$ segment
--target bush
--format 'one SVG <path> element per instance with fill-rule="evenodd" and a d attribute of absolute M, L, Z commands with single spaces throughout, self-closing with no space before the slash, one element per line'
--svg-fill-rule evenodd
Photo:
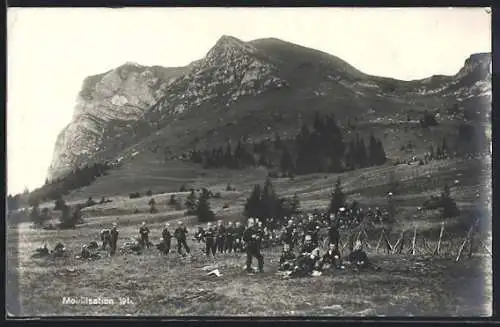
<path fill-rule="evenodd" d="M 178 204 L 178 202 L 174 194 L 173 193 L 170 197 L 170 198 L 167 204 L 170 206 L 174 206 Z"/>
<path fill-rule="evenodd" d="M 72 228 L 73 228 L 78 224 L 83 223 L 82 214 L 81 216 L 80 206 L 76 206 L 72 211 L 70 206 L 65 205 L 63 209 L 62 208 L 62 213 L 60 217 L 60 223 L 59 227 L 63 229 Z"/>
<path fill-rule="evenodd" d="M 222 196 L 220 192 L 218 192 L 214 194 L 213 197 L 213 198 L 217 198 L 218 199 L 222 198 Z"/>
<path fill-rule="evenodd" d="M 224 204 L 223 207 L 223 209 L 225 209 L 229 208 L 229 205 L 228 204 Z"/>
<path fill-rule="evenodd" d="M 182 184 L 179 190 L 179 192 L 186 192 L 187 190 L 187 188 L 185 184 Z"/>
<path fill-rule="evenodd" d="M 149 190 L 146 192 L 146 196 L 152 196 L 152 194 L 153 194 L 151 190 Z"/>
<path fill-rule="evenodd" d="M 271 178 L 279 178 L 280 176 L 278 172 L 274 171 L 270 171 L 269 173 L 268 171 L 268 177 Z"/>
<path fill-rule="evenodd" d="M 140 193 L 138 192 L 134 193 L 130 193 L 129 196 L 130 199 L 139 198 L 141 197 Z"/>

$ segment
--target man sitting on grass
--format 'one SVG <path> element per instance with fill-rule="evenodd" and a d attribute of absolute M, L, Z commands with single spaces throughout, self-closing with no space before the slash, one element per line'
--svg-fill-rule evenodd
<path fill-rule="evenodd" d="M 329 250 L 324 254 L 320 263 L 320 269 L 327 268 L 343 269 L 341 254 L 337 247 L 336 243 L 330 243 Z"/>
<path fill-rule="evenodd" d="M 284 245 L 283 252 L 280 258 L 280 263 L 279 270 L 282 271 L 289 271 L 293 269 L 296 258 L 295 254 L 291 251 L 291 248 L 289 244 L 285 243 Z"/>
<path fill-rule="evenodd" d="M 313 272 L 320 259 L 319 253 L 319 249 L 315 245 L 312 240 L 311 235 L 306 235 L 305 238 L 304 244 L 296 261 L 295 266 L 292 272 L 291 277 L 301 277 L 310 276 Z"/>
<path fill-rule="evenodd" d="M 357 240 L 355 243 L 353 250 L 349 255 L 348 260 L 351 264 L 355 270 L 362 269 L 371 269 L 378 270 L 379 268 L 374 266 L 369 260 L 367 254 L 363 250 L 361 241 Z"/>

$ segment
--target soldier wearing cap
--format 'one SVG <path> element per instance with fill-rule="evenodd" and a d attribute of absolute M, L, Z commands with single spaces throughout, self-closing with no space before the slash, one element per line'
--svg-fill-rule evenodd
<path fill-rule="evenodd" d="M 112 227 L 110 231 L 110 239 L 111 243 L 110 250 L 110 255 L 114 255 L 116 252 L 117 244 L 119 233 L 118 229 L 117 228 L 117 223 L 113 223 Z"/>
<path fill-rule="evenodd" d="M 318 245 L 319 241 L 319 230 L 320 228 L 317 222 L 314 220 L 314 216 L 310 213 L 308 216 L 308 221 L 305 227 L 305 235 L 310 235 L 311 237 L 311 242 L 316 246 Z"/>
<path fill-rule="evenodd" d="M 225 243 L 224 248 L 225 252 L 230 253 L 232 252 L 233 248 L 234 237 L 235 231 L 234 227 L 232 222 L 229 222 L 225 234 Z"/>
<path fill-rule="evenodd" d="M 235 230 L 234 235 L 234 251 L 237 252 L 235 251 L 243 252 L 243 236 L 245 228 L 246 227 L 239 222 L 236 222 Z"/>
<path fill-rule="evenodd" d="M 216 231 L 213 226 L 211 222 L 210 221 L 207 225 L 207 229 L 204 233 L 204 235 L 206 246 L 205 252 L 207 256 L 210 256 L 210 252 L 215 258 L 216 250 L 216 244 L 215 239 L 216 235 Z"/>
<path fill-rule="evenodd" d="M 139 229 L 140 238 L 142 247 L 146 247 L 148 248 L 150 247 L 149 236 L 150 231 L 146 224 L 146 222 L 144 221 Z"/>
<path fill-rule="evenodd" d="M 163 247 L 163 251 L 165 255 L 169 255 L 168 254 L 170 251 L 171 247 L 171 243 L 172 235 L 169 230 L 170 224 L 168 223 L 166 223 L 164 228 L 162 232 Z"/>
<path fill-rule="evenodd" d="M 263 260 L 263 256 L 260 251 L 260 247 L 261 243 L 262 235 L 258 228 L 254 225 L 254 221 L 251 217 L 248 221 L 248 226 L 245 230 L 243 235 L 243 239 L 246 245 L 247 260 L 246 261 L 246 268 L 247 272 L 252 272 L 251 263 L 252 265 L 252 258 L 255 257 L 258 261 L 258 266 L 259 272 L 263 272 L 263 267 L 264 263 Z"/>
<path fill-rule="evenodd" d="M 362 246 L 362 242 L 358 240 L 355 243 L 353 250 L 349 255 L 348 257 L 348 261 L 357 269 L 364 268 L 372 268 L 377 269 L 371 263 L 368 259 L 366 252 L 364 252 Z"/>
<path fill-rule="evenodd" d="M 188 254 L 190 253 L 190 249 L 187 244 L 186 241 L 187 236 L 188 232 L 186 227 L 183 225 L 182 221 L 178 221 L 178 227 L 174 232 L 174 236 L 177 240 L 177 245 L 178 253 L 182 255 L 182 248 L 183 246 L 185 250 Z"/>
<path fill-rule="evenodd" d="M 328 265 L 337 269 L 341 269 L 342 267 L 342 263 L 341 254 L 336 244 L 334 243 L 330 243 L 329 250 L 324 254 L 320 263 L 320 269 L 321 269 L 325 266 L 323 265 Z"/>
<path fill-rule="evenodd" d="M 108 229 L 103 229 L 100 234 L 102 243 L 102 249 L 105 250 L 106 250 L 107 246 L 111 246 L 110 230 Z"/>
<path fill-rule="evenodd" d="M 319 249 L 313 244 L 311 235 L 306 235 L 305 238 L 303 247 L 301 249 L 300 254 L 297 259 L 292 275 L 296 277 L 301 276 L 305 276 L 310 275 L 313 271 L 316 265 L 320 259 L 319 253 Z"/>
<path fill-rule="evenodd" d="M 226 229 L 221 219 L 220 221 L 219 219 L 218 224 L 216 240 L 217 251 L 220 253 L 224 253 L 224 247 L 225 239 Z"/>
<path fill-rule="evenodd" d="M 337 223 L 333 220 L 335 219 L 330 219 L 329 227 L 328 230 L 328 234 L 329 244 L 334 244 L 337 249 L 339 247 L 340 235 L 338 229 Z M 330 216 L 333 217 L 333 215 Z"/>
<path fill-rule="evenodd" d="M 283 252 L 280 258 L 280 262 L 279 270 L 292 270 L 294 266 L 294 262 L 296 259 L 296 257 L 288 244 L 285 243 L 283 248 Z"/>
<path fill-rule="evenodd" d="M 282 235 L 281 234 L 281 239 L 285 245 L 288 245 L 290 250 L 293 250 L 294 244 L 294 234 L 295 228 L 293 225 L 293 220 L 290 219 Z"/>

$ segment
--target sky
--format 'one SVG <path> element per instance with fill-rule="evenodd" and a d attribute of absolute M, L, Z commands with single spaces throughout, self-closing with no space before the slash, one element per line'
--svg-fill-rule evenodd
<path fill-rule="evenodd" d="M 125 8 L 121 9 L 95 8 L 9 8 L 7 16 L 7 190 L 10 195 L 21 192 L 26 188 L 33 189 L 43 184 L 50 164 L 57 134 L 70 122 L 78 93 L 86 76 L 103 73 L 130 61 L 144 65 L 183 66 L 203 57 L 222 35 L 230 35 L 245 41 L 268 37 L 273 37 L 323 51 L 339 57 L 365 73 L 405 80 L 424 78 L 436 74 L 454 75 L 463 66 L 465 59 L 473 53 L 491 51 L 491 18 L 486 8 Z"/>

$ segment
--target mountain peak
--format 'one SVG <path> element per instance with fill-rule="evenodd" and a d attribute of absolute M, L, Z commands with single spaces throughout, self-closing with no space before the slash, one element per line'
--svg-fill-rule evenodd
<path fill-rule="evenodd" d="M 210 60 L 212 58 L 217 57 L 221 57 L 219 56 L 225 57 L 229 55 L 235 55 L 243 53 L 253 53 L 257 50 L 254 47 L 235 37 L 227 35 L 222 35 L 216 43 L 210 50 L 207 54 L 206 58 Z"/>

